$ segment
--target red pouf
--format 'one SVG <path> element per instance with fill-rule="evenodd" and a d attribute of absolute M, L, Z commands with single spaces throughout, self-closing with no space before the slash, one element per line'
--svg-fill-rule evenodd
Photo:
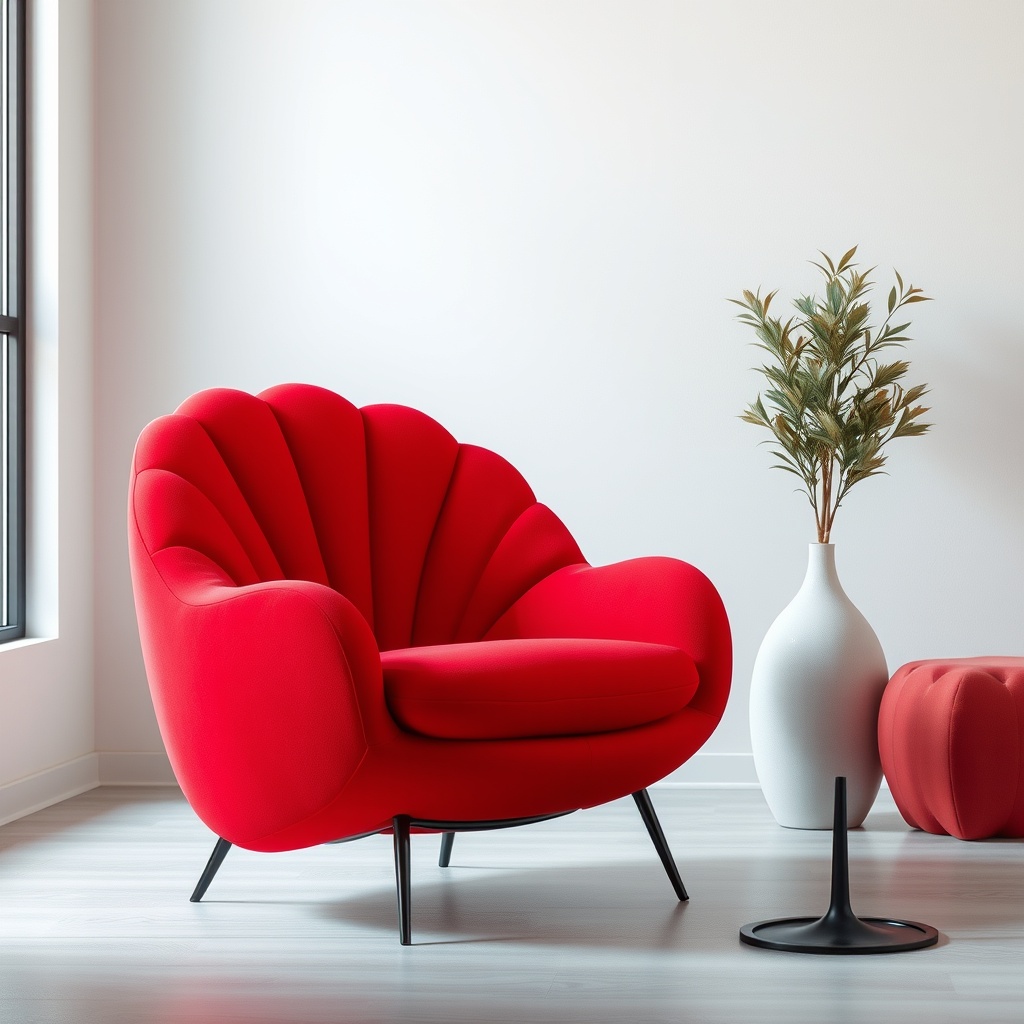
<path fill-rule="evenodd" d="M 1024 658 L 991 658 L 916 661 L 903 666 L 893 675 L 883 695 L 879 718 L 879 747 L 884 773 L 901 814 L 911 826 L 936 834 L 949 834 L 961 839 L 1024 837 Z"/>

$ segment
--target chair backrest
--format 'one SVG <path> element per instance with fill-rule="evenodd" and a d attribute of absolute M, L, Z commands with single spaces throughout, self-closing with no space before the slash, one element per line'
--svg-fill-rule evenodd
<path fill-rule="evenodd" d="M 330 586 L 350 599 L 370 623 L 381 649 L 479 640 L 507 608 L 532 585 L 562 566 L 585 562 L 576 543 L 556 515 L 539 503 L 520 473 L 493 451 L 461 443 L 429 416 L 400 405 L 376 405 L 359 409 L 333 392 L 312 385 L 285 384 L 255 396 L 225 388 L 201 392 L 143 430 L 134 455 L 129 522 L 151 557 L 159 551 L 201 552 L 236 586 L 281 579 L 301 579 Z"/>

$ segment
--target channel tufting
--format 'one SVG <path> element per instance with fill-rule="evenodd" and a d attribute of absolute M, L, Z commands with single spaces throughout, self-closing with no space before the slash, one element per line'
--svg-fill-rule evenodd
<path fill-rule="evenodd" d="M 374 621 L 370 559 L 366 445 L 362 416 L 354 405 L 338 395 L 321 388 L 283 385 L 267 390 L 260 396 L 272 409 L 288 445 L 303 488 L 317 544 L 330 586 L 353 602 L 372 627 Z"/>
<path fill-rule="evenodd" d="M 194 417 L 210 437 L 261 529 L 284 577 L 328 584 L 327 576 L 316 540 L 301 480 L 285 439 L 271 408 L 265 401 L 235 392 L 226 393 L 215 391 L 203 393 L 188 400 L 179 407 L 179 414 Z"/>
<path fill-rule="evenodd" d="M 147 545 L 153 550 L 177 544 L 201 550 L 238 585 L 281 579 L 300 579 L 329 586 L 350 599 L 371 625 L 381 650 L 478 640 L 517 598 L 556 568 L 585 561 L 565 527 L 535 496 L 522 475 L 503 458 L 479 446 L 458 443 L 446 429 L 424 414 L 401 406 L 379 405 L 360 410 L 340 396 L 316 386 L 281 385 L 258 395 L 216 388 L 189 398 L 172 417 L 162 417 L 163 430 L 145 433 L 136 456 L 137 472 L 159 469 L 174 476 L 139 480 L 148 504 L 190 509 L 172 521 L 189 524 L 189 535 L 156 535 L 148 524 Z M 330 458 L 323 457 L 327 437 Z"/>

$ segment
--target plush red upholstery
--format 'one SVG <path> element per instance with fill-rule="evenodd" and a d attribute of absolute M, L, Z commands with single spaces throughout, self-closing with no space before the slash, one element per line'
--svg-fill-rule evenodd
<path fill-rule="evenodd" d="M 673 647 L 632 641 L 558 638 L 501 640 L 403 649 L 382 653 L 384 685 L 389 710 L 402 727 L 423 735 L 453 739 L 521 738 L 600 733 L 652 723 L 684 709 L 700 683 L 695 664 L 685 652 Z"/>
<path fill-rule="evenodd" d="M 879 745 L 883 770 L 901 814 L 911 826 L 937 834 L 949 834 L 961 839 L 977 839 L 994 836 L 1024 838 L 1024 658 L 982 658 L 921 661 L 904 665 L 893 676 L 883 694 L 879 720 Z"/>
<path fill-rule="evenodd" d="M 639 791 L 685 762 L 707 739 L 723 714 L 732 671 L 728 621 L 714 586 L 692 566 L 670 558 L 638 559 L 599 569 L 588 566 L 571 535 L 510 464 L 491 451 L 459 443 L 437 422 L 409 408 L 383 405 L 358 409 L 334 393 L 308 385 L 283 385 L 254 396 L 231 390 L 204 391 L 144 429 L 134 452 L 128 514 L 131 567 L 144 658 L 161 732 L 181 788 L 200 817 L 219 837 L 257 851 L 291 849 L 386 828 L 397 814 L 427 821 L 468 822 L 536 816 L 594 805 Z"/>

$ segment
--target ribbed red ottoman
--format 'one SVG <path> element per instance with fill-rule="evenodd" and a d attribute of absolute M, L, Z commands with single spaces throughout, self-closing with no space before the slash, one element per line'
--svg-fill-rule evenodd
<path fill-rule="evenodd" d="M 995 836 L 1024 838 L 1024 658 L 980 658 L 919 661 L 902 666 L 892 677 L 883 695 L 879 718 L 879 747 L 884 773 L 901 814 L 910 825 L 935 834 L 949 834 L 961 839 L 977 839 Z"/>

